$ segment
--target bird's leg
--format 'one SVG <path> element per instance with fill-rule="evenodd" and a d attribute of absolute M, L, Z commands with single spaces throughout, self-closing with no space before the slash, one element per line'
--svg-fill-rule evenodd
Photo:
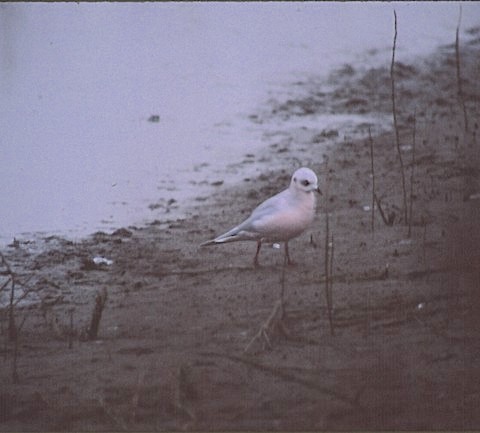
<path fill-rule="evenodd" d="M 262 243 L 261 244 L 261 240 L 257 240 L 257 247 L 256 254 L 254 258 L 254 267 L 257 268 L 260 266 L 258 260 L 258 258 Z"/>
<path fill-rule="evenodd" d="M 285 255 L 286 261 L 289 266 L 293 266 L 297 264 L 296 263 L 290 259 L 288 245 L 288 241 L 286 241 L 285 244 Z"/>

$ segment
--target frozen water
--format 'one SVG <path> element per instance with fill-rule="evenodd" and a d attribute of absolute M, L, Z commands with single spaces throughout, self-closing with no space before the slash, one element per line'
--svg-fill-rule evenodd
<path fill-rule="evenodd" d="M 270 3 L 104 3 L 4 3 L 0 5 L 0 150 L 0 241 L 9 242 L 23 232 L 42 231 L 78 235 L 163 216 L 168 206 L 150 210 L 148 204 L 175 199 L 179 210 L 187 198 L 199 193 L 199 185 L 220 167 L 261 146 L 261 126 L 252 127 L 246 116 L 267 98 L 269 91 L 306 74 L 321 74 L 345 62 L 363 61 L 359 54 L 368 49 L 377 49 L 377 61 L 388 64 L 392 37 L 393 7 L 397 10 L 399 25 L 398 56 L 427 52 L 438 44 L 453 42 L 458 14 L 458 3 L 446 2 Z M 479 22 L 480 5 L 463 2 L 463 29 Z"/>

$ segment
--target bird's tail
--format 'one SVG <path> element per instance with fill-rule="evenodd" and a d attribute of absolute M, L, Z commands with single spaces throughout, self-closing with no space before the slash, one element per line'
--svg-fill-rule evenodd
<path fill-rule="evenodd" d="M 215 239 L 211 240 L 209 240 L 202 243 L 199 245 L 202 247 L 213 245 L 217 243 Z"/>
<path fill-rule="evenodd" d="M 221 235 L 214 239 L 204 242 L 199 246 L 207 246 L 224 243 L 232 242 L 244 239 L 239 236 L 239 232 L 236 226 L 235 228 Z"/>

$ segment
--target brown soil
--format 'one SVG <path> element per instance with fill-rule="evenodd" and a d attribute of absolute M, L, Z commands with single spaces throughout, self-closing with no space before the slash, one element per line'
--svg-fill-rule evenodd
<path fill-rule="evenodd" d="M 8 338 L 8 308 L 1 310 L 0 431 L 150 430 L 277 430 L 480 429 L 480 315 L 480 184 L 480 144 L 478 140 L 480 47 L 477 29 L 461 47 L 463 91 L 467 114 L 468 132 L 458 97 L 454 47 L 446 47 L 413 65 L 399 64 L 396 69 L 401 141 L 408 197 L 412 164 L 413 129 L 415 124 L 415 154 L 411 237 L 405 224 L 399 163 L 393 132 L 373 134 L 376 191 L 383 210 L 394 224 L 385 224 L 376 208 L 374 234 L 371 229 L 371 177 L 368 125 L 358 126 L 354 140 L 337 132 L 300 128 L 265 138 L 269 145 L 265 154 L 256 156 L 258 162 L 275 168 L 230 190 L 220 184 L 212 198 L 187 212 L 185 219 L 155 222 L 147 226 L 121 229 L 111 235 L 98 233 L 78 243 L 55 237 L 13 245 L 2 252 L 16 276 L 18 291 L 30 288 L 31 306 L 14 309 L 18 333 L 16 381 L 13 376 L 15 343 Z M 282 250 L 263 248 L 260 270 L 251 266 L 256 244 L 242 243 L 200 249 L 197 245 L 239 222 L 259 202 L 285 187 L 298 161 L 317 170 L 324 193 L 313 228 L 290 244 L 290 252 L 298 266 L 285 269 L 285 315 L 275 308 L 283 282 Z M 298 83 L 302 97 L 273 102 L 251 118 L 260 123 L 274 117 L 308 116 L 320 113 L 385 113 L 391 109 L 389 68 L 361 70 L 347 65 L 326 81 L 314 80 Z M 325 297 L 325 224 L 327 208 L 333 244 L 333 332 L 331 336 Z M 98 292 L 108 294 L 96 340 L 88 340 L 86 334 Z M 10 288 L 8 268 L 1 266 L 0 283 L 6 295 Z M 114 264 L 93 264 L 93 256 L 110 258 Z M 259 332 L 273 311 L 269 325 Z"/>

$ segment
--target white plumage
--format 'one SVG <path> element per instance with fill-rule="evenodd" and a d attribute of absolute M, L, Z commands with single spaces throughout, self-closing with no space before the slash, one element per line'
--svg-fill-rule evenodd
<path fill-rule="evenodd" d="M 258 256 L 263 242 L 285 242 L 285 252 L 287 260 L 291 263 L 288 250 L 288 241 L 304 232 L 313 221 L 315 214 L 316 203 L 315 192 L 321 192 L 318 186 L 318 180 L 316 175 L 310 168 L 302 167 L 293 173 L 289 187 L 283 191 L 268 199 L 255 208 L 247 219 L 227 232 L 211 240 L 204 242 L 201 246 L 248 240 L 257 242 L 257 249 L 253 264 L 258 267 Z"/>

